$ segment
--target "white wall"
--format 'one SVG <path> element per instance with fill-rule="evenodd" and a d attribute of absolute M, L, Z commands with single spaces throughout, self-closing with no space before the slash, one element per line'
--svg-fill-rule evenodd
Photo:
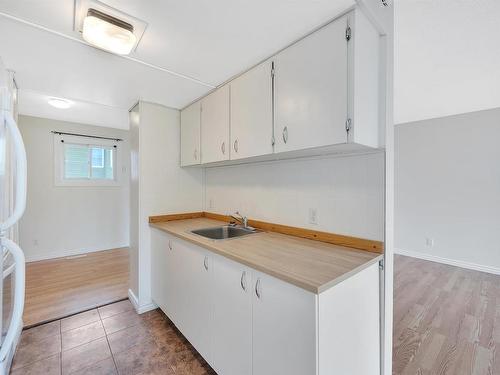
<path fill-rule="evenodd" d="M 400 123 L 435 118 L 500 107 L 500 68 L 500 48 L 491 48 L 500 44 L 498 21 L 500 17 L 500 0 L 477 0 L 473 1 L 451 0 L 394 0 L 396 12 L 394 32 L 395 38 L 395 123 Z"/>
<path fill-rule="evenodd" d="M 500 232 L 500 109 L 478 112 L 400 125 L 396 127 L 396 184 L 395 239 L 397 251 L 464 266 L 500 273 L 500 243 L 498 239 Z M 434 246 L 426 246 L 426 237 L 434 240 Z"/>
<path fill-rule="evenodd" d="M 207 169 L 205 173 L 205 210 L 223 214 L 233 213 L 237 210 L 248 217 L 265 221 L 376 240 L 384 240 L 384 158 L 382 153 L 343 157 L 329 157 L 278 161 L 213 168 Z M 309 208 L 317 209 L 317 225 L 309 223 Z"/>
<path fill-rule="evenodd" d="M 132 154 L 137 161 L 132 169 L 132 183 L 131 196 L 132 204 L 137 203 L 138 217 L 138 222 L 132 220 L 131 225 L 138 225 L 137 240 L 131 238 L 131 270 L 138 270 L 138 280 L 131 276 L 130 288 L 139 310 L 146 309 L 151 303 L 150 279 L 151 271 L 151 263 L 150 240 L 151 229 L 148 222 L 149 216 L 184 212 L 201 211 L 203 206 L 202 201 L 203 170 L 196 168 L 180 168 L 180 111 L 159 105 L 140 101 L 138 111 L 131 114 L 131 136 Z M 130 234 L 134 234 L 133 228 Z"/>
<path fill-rule="evenodd" d="M 129 242 L 128 157 L 128 131 L 58 121 L 26 116 L 19 116 L 19 126 L 26 146 L 28 162 L 28 184 L 27 207 L 19 227 L 21 245 L 28 261 L 44 259 L 127 246 Z M 63 187 L 54 185 L 54 144 L 52 130 L 122 138 L 126 140 L 119 143 L 119 152 L 122 156 L 124 171 L 117 171 L 124 174 L 121 185 L 117 187 Z"/>

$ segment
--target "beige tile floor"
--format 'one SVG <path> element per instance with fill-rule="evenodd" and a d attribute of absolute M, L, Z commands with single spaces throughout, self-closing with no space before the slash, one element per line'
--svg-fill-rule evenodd
<path fill-rule="evenodd" d="M 155 310 L 141 315 L 137 314 L 128 300 L 119 302 L 72 316 L 23 331 L 13 364 L 11 375 L 54 375 L 79 374 L 106 375 L 117 374 L 144 375 L 148 374 L 181 375 L 201 375 L 216 374 L 162 312 Z"/>

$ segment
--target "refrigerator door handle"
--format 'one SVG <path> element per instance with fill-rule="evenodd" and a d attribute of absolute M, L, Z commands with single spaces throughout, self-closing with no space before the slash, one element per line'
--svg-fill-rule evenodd
<path fill-rule="evenodd" d="M 27 177 L 27 164 L 26 153 L 22 137 L 15 121 L 12 115 L 9 111 L 4 111 L 4 115 L 6 127 L 11 134 L 16 161 L 16 183 L 15 185 L 16 189 L 15 194 L 16 200 L 14 210 L 11 216 L 6 219 L 3 223 L 0 223 L 0 234 L 12 226 L 20 219 L 24 212 L 26 205 Z"/>
<path fill-rule="evenodd" d="M 19 325 L 22 323 L 22 318 L 24 306 L 25 290 L 25 260 L 24 253 L 16 243 L 4 237 L 0 237 L 0 245 L 8 250 L 12 254 L 15 266 L 15 273 L 14 280 L 15 284 L 14 295 L 14 303 L 11 321 L 7 333 L 0 349 L 0 362 L 4 361 L 9 353 L 13 345 Z"/>

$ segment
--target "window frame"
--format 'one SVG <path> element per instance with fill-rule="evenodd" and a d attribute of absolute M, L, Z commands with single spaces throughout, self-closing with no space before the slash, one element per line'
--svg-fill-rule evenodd
<path fill-rule="evenodd" d="M 105 149 L 110 149 L 109 147 L 105 146 L 99 146 L 92 144 L 93 145 L 89 145 L 91 158 L 91 168 L 89 169 L 95 168 L 105 169 Z M 92 154 L 94 149 L 97 149 L 101 151 L 100 160 L 101 161 L 100 165 L 94 165 L 94 155 Z M 111 154 L 111 159 L 111 160 L 113 168 L 113 172 L 115 172 L 113 162 L 113 158 Z M 111 153 L 114 154 L 114 150 L 113 153 Z"/>
<path fill-rule="evenodd" d="M 100 187 L 121 186 L 121 161 L 120 148 L 117 141 L 104 139 L 66 135 L 54 134 L 54 184 L 57 188 L 58 186 L 75 187 Z M 89 147 L 89 162 L 91 163 L 91 147 L 98 147 L 112 149 L 113 175 L 113 179 L 94 179 L 90 178 L 80 179 L 65 179 L 65 144 L 70 144 L 83 145 Z M 89 166 L 89 172 L 91 176 L 91 164 Z"/>

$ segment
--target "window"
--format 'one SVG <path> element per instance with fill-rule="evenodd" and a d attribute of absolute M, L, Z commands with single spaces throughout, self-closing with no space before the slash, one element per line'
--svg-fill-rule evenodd
<path fill-rule="evenodd" d="M 55 135 L 55 155 L 56 185 L 89 186 L 112 185 L 117 184 L 117 155 L 118 149 L 117 142 L 83 137 Z M 90 141 L 95 144 L 86 143 Z"/>

